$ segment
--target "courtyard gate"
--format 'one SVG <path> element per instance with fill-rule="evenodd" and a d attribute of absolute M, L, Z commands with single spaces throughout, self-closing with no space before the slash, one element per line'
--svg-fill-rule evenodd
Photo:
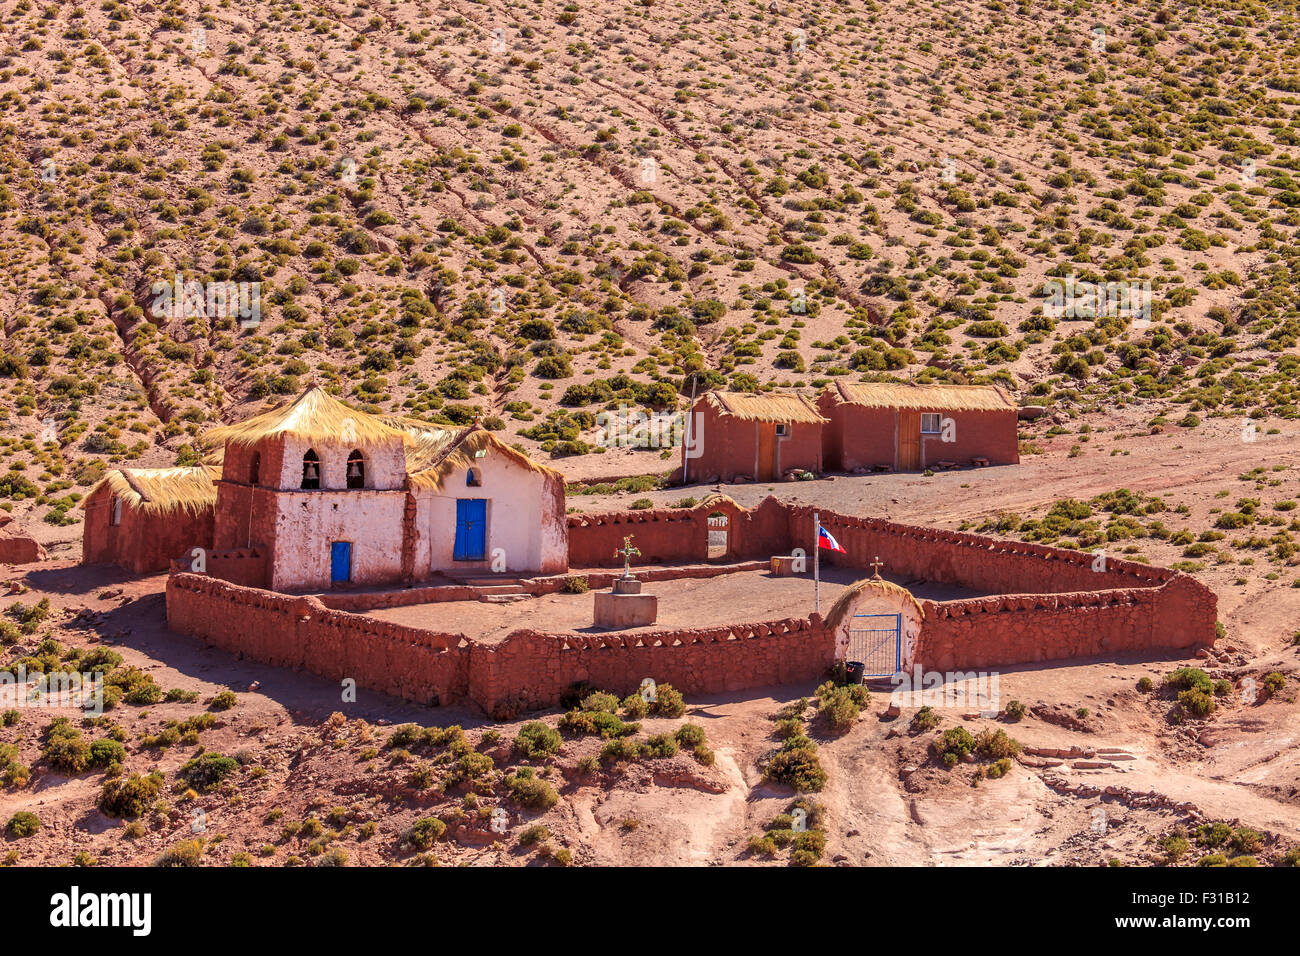
<path fill-rule="evenodd" d="M 849 634 L 849 644 L 846 660 L 864 663 L 864 677 L 889 677 L 901 671 L 901 613 L 888 614 L 859 614 L 853 616 Z"/>

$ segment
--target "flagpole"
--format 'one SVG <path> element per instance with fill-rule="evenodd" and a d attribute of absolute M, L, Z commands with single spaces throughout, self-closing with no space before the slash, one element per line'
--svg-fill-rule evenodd
<path fill-rule="evenodd" d="M 819 513 L 814 512 L 814 566 L 815 588 L 815 612 L 820 613 L 820 589 L 819 566 L 820 538 L 820 530 Z"/>

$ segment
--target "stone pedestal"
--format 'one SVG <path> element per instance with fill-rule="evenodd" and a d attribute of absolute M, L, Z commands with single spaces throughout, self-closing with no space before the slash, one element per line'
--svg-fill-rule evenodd
<path fill-rule="evenodd" d="M 799 573 L 795 570 L 797 562 L 803 561 L 806 566 L 807 558 L 798 558 L 794 556 L 772 556 L 770 559 L 770 571 L 775 576 L 794 576 Z"/>
<path fill-rule="evenodd" d="M 613 594 L 620 595 L 632 595 L 641 593 L 641 581 L 635 578 L 629 577 L 616 579 L 613 584 Z"/>
<path fill-rule="evenodd" d="M 657 596 L 649 594 L 606 592 L 599 592 L 594 595 L 594 624 L 599 627 L 618 629 L 654 624 L 657 619 Z"/>

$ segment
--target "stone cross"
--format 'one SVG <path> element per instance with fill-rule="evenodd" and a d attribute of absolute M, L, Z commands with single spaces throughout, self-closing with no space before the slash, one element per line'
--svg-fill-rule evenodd
<path fill-rule="evenodd" d="M 874 569 L 874 579 L 880 579 L 881 576 L 879 572 L 879 568 L 884 565 L 877 555 L 874 561 L 869 563 Z"/>
<path fill-rule="evenodd" d="M 622 549 L 618 549 L 614 552 L 615 556 L 623 555 L 625 560 L 624 578 L 631 578 L 630 565 L 630 560 L 632 556 L 640 556 L 641 552 L 636 548 L 631 545 L 632 535 L 624 536 L 624 545 Z"/>

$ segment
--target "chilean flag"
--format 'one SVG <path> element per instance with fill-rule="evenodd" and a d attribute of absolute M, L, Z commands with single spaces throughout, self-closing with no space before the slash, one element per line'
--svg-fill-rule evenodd
<path fill-rule="evenodd" d="M 818 547 L 824 549 L 846 554 L 845 550 L 825 527 L 819 526 L 818 533 Z"/>

